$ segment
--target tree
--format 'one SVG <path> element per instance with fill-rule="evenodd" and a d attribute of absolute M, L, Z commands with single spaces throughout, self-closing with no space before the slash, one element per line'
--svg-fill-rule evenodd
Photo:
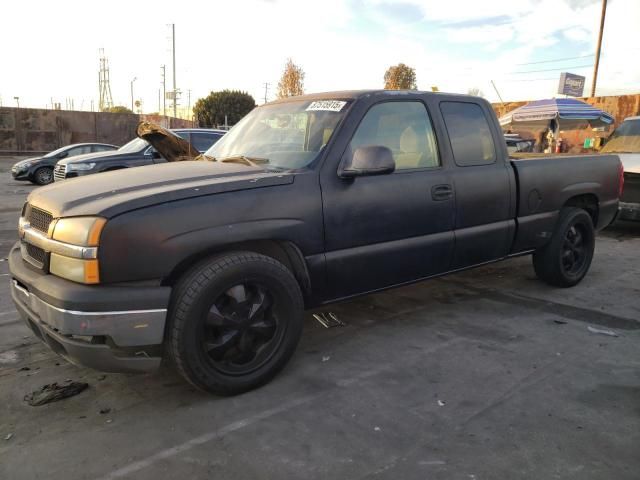
<path fill-rule="evenodd" d="M 114 106 L 106 109 L 105 111 L 111 113 L 134 113 L 132 110 L 124 106 Z"/>
<path fill-rule="evenodd" d="M 212 92 L 206 97 L 197 100 L 193 109 L 194 114 L 200 127 L 213 127 L 225 124 L 225 115 L 229 125 L 233 125 L 253 109 L 256 105 L 254 98 L 247 93 L 237 90 L 222 90 L 224 91 Z"/>
<path fill-rule="evenodd" d="M 278 84 L 277 98 L 282 98 L 301 95 L 304 94 L 304 87 L 303 85 L 305 74 L 302 68 L 293 63 L 292 59 L 290 57 L 287 61 L 282 77 Z"/>
<path fill-rule="evenodd" d="M 388 68 L 384 75 L 385 89 L 394 90 L 401 90 L 405 89 L 412 90 L 417 90 L 416 76 L 415 69 L 408 66 L 403 63 L 399 63 L 399 64 Z"/>
<path fill-rule="evenodd" d="M 477 87 L 473 87 L 468 90 L 468 94 L 474 96 L 480 97 L 484 97 L 484 93 L 478 88 Z"/>

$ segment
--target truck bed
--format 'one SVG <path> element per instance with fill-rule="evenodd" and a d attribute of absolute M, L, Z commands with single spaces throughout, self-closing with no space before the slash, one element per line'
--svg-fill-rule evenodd
<path fill-rule="evenodd" d="M 541 245 L 551 236 L 559 211 L 558 206 L 569 205 L 579 206 L 591 199 L 595 200 L 598 209 L 593 215 L 595 228 L 602 229 L 613 220 L 617 211 L 620 161 L 617 155 L 599 155 L 555 155 L 551 157 L 529 156 L 525 159 L 509 159 L 514 170 L 517 184 L 517 203 L 516 208 L 517 232 L 513 251 L 518 251 L 535 248 Z"/>

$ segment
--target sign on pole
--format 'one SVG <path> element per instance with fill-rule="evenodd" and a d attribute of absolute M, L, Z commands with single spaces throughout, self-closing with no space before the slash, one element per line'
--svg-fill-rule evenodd
<path fill-rule="evenodd" d="M 585 78 L 586 77 L 566 72 L 562 72 L 560 76 L 560 80 L 558 89 L 558 93 L 570 96 L 577 97 L 582 97 L 585 83 Z"/>

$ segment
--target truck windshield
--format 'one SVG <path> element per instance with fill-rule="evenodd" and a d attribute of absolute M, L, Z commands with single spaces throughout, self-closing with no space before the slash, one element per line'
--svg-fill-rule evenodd
<path fill-rule="evenodd" d="M 615 130 L 601 151 L 603 153 L 640 153 L 640 119 L 635 119 L 633 120 L 626 120 Z"/>
<path fill-rule="evenodd" d="M 219 161 L 238 159 L 256 159 L 267 168 L 271 167 L 279 169 L 298 169 L 309 165 L 318 155 L 328 142 L 347 109 L 349 101 L 340 100 L 325 100 L 315 101 L 308 100 L 304 101 L 293 101 L 257 107 L 245 117 L 205 153 L 206 156 L 212 157 Z"/>

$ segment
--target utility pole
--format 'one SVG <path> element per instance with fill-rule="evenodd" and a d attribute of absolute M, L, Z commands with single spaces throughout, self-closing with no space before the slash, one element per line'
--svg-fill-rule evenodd
<path fill-rule="evenodd" d="M 191 109 L 191 89 L 188 89 L 188 114 L 189 118 L 187 119 L 191 120 L 192 116 Z"/>
<path fill-rule="evenodd" d="M 161 68 L 162 74 L 162 99 L 163 97 L 162 112 L 163 116 L 166 116 L 166 85 L 165 74 L 166 66 L 162 64 Z"/>
<path fill-rule="evenodd" d="M 20 96 L 14 96 L 15 101 L 16 99 L 17 104 L 17 108 L 20 108 L 19 97 Z"/>
<path fill-rule="evenodd" d="M 595 96 L 599 63 L 601 50 L 601 46 L 603 34 L 607 4 L 607 0 L 602 0 L 602 6 L 600 26 L 595 59 L 593 78 L 591 92 L 591 97 Z"/>
<path fill-rule="evenodd" d="M 131 80 L 130 84 L 131 102 L 131 111 L 134 112 L 134 99 L 133 88 L 133 84 L 137 79 L 137 77 L 135 77 Z"/>
<path fill-rule="evenodd" d="M 493 80 L 491 80 L 491 83 L 498 96 L 503 107 L 504 107 L 504 103 L 502 98 Z"/>
<path fill-rule="evenodd" d="M 176 74 L 176 66 L 175 43 L 175 24 L 172 24 L 172 50 L 173 72 L 173 114 L 174 118 L 177 118 L 177 97 Z"/>
<path fill-rule="evenodd" d="M 264 103 L 267 103 L 268 89 L 270 85 L 270 83 L 266 82 L 264 84 L 265 88 L 264 101 Z"/>

